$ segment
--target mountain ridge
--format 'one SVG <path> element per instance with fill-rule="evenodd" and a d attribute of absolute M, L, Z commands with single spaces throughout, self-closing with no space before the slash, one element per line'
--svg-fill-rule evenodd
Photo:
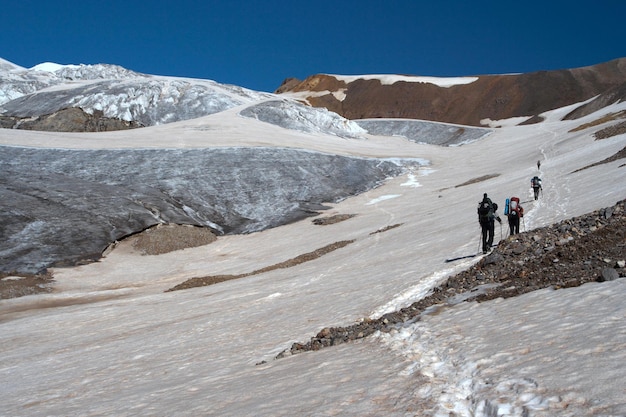
<path fill-rule="evenodd" d="M 326 109 L 350 120 L 384 118 L 414 119 L 479 127 L 498 127 L 500 120 L 518 118 L 518 124 L 532 124 L 542 120 L 541 113 L 594 99 L 593 109 L 626 99 L 626 57 L 607 62 L 579 68 L 515 74 L 456 77 L 426 77 L 407 75 L 366 75 L 346 76 L 322 74 L 312 75 L 303 80 L 288 77 L 273 93 L 265 93 L 207 80 L 141 74 L 112 64 L 78 65 L 41 65 L 28 70 L 4 60 L 0 60 L 0 127 L 7 128 L 56 131 L 84 131 L 113 130 L 156 125 L 197 118 L 223 111 L 236 106 L 261 100 L 292 99 L 313 107 Z M 80 117 L 92 121 L 76 123 L 63 113 L 70 108 L 78 108 L 86 114 Z M 574 110 L 569 117 L 585 114 L 583 110 Z"/>
<path fill-rule="evenodd" d="M 430 82 L 423 82 L 424 77 L 415 77 L 416 82 L 409 82 L 404 79 L 391 84 L 385 84 L 376 79 L 354 76 L 354 80 L 347 82 L 340 76 L 320 74 L 310 76 L 302 81 L 292 78 L 286 79 L 275 93 L 294 96 L 315 107 L 324 107 L 349 119 L 386 118 L 402 118 L 426 120 L 475 126 L 486 126 L 490 120 L 499 120 L 517 117 L 526 118 L 525 122 L 535 123 L 540 120 L 540 114 L 546 111 L 585 101 L 613 89 L 622 92 L 615 99 L 624 100 L 623 86 L 626 81 L 626 58 L 620 58 L 611 61 L 581 68 L 502 75 L 479 75 L 474 82 L 457 84 L 442 87 Z"/>

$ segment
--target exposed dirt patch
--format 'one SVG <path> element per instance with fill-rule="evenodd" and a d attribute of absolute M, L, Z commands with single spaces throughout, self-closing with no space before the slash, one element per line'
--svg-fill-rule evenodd
<path fill-rule="evenodd" d="M 594 133 L 596 140 L 600 140 L 626 133 L 626 121 L 623 121 L 616 124 L 609 126 Z M 601 161 L 596 162 L 574 171 L 572 172 L 577 172 L 596 166 L 613 162 L 617 160 L 626 158 L 626 146 L 615 154 Z M 618 118 L 626 118 L 626 111 L 615 113 L 611 113 L 603 118 L 586 125 L 595 125 L 595 123 L 600 124 Z M 625 165 L 623 163 L 620 168 Z M 589 127 L 584 125 L 582 126 Z"/>
<path fill-rule="evenodd" d="M 250 276 L 278 269 L 292 267 L 318 258 L 324 255 L 354 242 L 354 240 L 339 241 L 315 250 L 311 252 L 303 254 L 283 262 L 266 267 L 247 273 L 232 275 L 221 275 L 192 278 L 172 288 L 165 291 L 166 292 L 187 289 L 215 284 L 221 282 Z"/>
<path fill-rule="evenodd" d="M 477 183 L 491 179 L 500 176 L 499 172 L 494 174 L 489 174 L 474 178 L 469 180 L 465 182 L 454 186 L 454 188 L 457 188 Z M 449 187 L 439 189 L 440 192 L 449 189 Z"/>
<path fill-rule="evenodd" d="M 606 115 L 601 118 L 595 120 L 588 123 L 583 124 L 577 127 L 570 130 L 569 132 L 574 132 L 583 130 L 591 127 L 600 125 L 617 119 L 621 119 L 626 118 L 626 111 L 619 111 L 621 112 L 610 113 Z"/>
<path fill-rule="evenodd" d="M 49 273 L 43 274 L 26 274 L 14 275 L 5 273 L 0 275 L 0 299 L 14 298 L 42 293 L 47 293 L 52 291 L 52 286 L 53 282 L 52 277 Z"/>
<path fill-rule="evenodd" d="M 65 108 L 53 114 L 42 115 L 37 117 L 28 117 L 0 116 L 0 127 L 16 129 L 61 132 L 100 132 L 132 129 L 142 127 L 138 122 L 104 117 L 103 112 L 98 110 L 94 110 L 93 114 L 89 114 L 77 107 Z"/>
<path fill-rule="evenodd" d="M 376 234 L 378 233 L 382 233 L 387 231 L 398 227 L 402 225 L 402 223 L 400 223 L 398 224 L 390 225 L 370 233 L 370 235 Z"/>
<path fill-rule="evenodd" d="M 127 238 L 134 248 L 144 255 L 156 255 L 209 244 L 217 239 L 216 235 L 208 228 L 186 225 L 168 224 L 170 225 L 158 225 Z M 50 271 L 43 274 L 24 274 L 6 273 L 0 274 L 0 299 L 5 299 L 50 292 L 53 290 L 54 279 Z M 102 254 L 105 255 L 116 247 L 116 242 L 107 248 Z"/>
<path fill-rule="evenodd" d="M 145 255 L 157 255 L 167 253 L 178 250 L 206 245 L 213 242 L 218 239 L 211 230 L 212 229 L 188 225 L 178 225 L 172 224 L 166 225 L 160 224 L 131 237 L 133 247 Z"/>
<path fill-rule="evenodd" d="M 616 161 L 617 160 L 626 158 L 626 147 L 624 147 L 618 152 L 610 157 L 603 160 L 586 166 L 577 170 L 573 171 L 574 172 L 572 173 L 581 171 L 585 169 L 604 164 Z M 620 165 L 620 168 L 624 166 L 625 165 Z"/>
<path fill-rule="evenodd" d="M 616 124 L 605 128 L 599 131 L 594 133 L 595 138 L 599 140 L 604 139 L 618 135 L 626 133 L 626 120 Z"/>
<path fill-rule="evenodd" d="M 455 188 L 459 188 L 460 187 L 469 185 L 488 180 L 499 176 L 501 174 L 489 174 L 483 176 L 471 179 L 461 184 L 455 186 Z"/>
<path fill-rule="evenodd" d="M 328 216 L 330 217 L 319 218 L 312 220 L 312 223 L 316 225 L 329 225 L 338 223 L 347 220 L 356 216 L 356 214 L 337 214 L 339 215 Z"/>

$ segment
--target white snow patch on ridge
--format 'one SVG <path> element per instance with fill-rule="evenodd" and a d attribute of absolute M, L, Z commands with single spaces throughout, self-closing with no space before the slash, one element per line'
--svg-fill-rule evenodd
<path fill-rule="evenodd" d="M 379 80 L 384 85 L 390 85 L 400 81 L 420 83 L 429 83 L 446 88 L 457 85 L 469 84 L 478 80 L 478 77 L 442 77 L 420 76 L 409 76 L 389 74 L 374 74 L 372 75 L 356 75 L 352 76 L 344 75 L 330 75 L 340 80 L 342 80 L 348 83 L 361 79 L 366 80 Z"/>
<path fill-rule="evenodd" d="M 30 68 L 30 70 L 37 71 L 43 71 L 53 73 L 58 70 L 65 68 L 76 68 L 79 66 L 75 65 L 65 65 L 49 62 L 46 62 L 35 65 L 34 67 Z"/>

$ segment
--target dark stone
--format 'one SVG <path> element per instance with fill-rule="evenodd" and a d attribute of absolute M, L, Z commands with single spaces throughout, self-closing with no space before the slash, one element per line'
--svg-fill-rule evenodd
<path fill-rule="evenodd" d="M 486 265 L 495 264 L 502 262 L 504 258 L 499 252 L 495 252 L 490 253 L 484 260 L 484 264 Z"/>
<path fill-rule="evenodd" d="M 610 281 L 614 280 L 619 279 L 619 274 L 614 268 L 610 268 L 606 267 L 608 268 L 603 268 L 601 274 L 600 278 L 597 280 L 600 282 Z"/>

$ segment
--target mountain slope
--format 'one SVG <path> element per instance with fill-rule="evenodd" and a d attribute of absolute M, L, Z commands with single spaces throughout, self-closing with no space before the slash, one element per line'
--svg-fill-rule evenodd
<path fill-rule="evenodd" d="M 196 118 L 226 110 L 233 107 L 271 97 L 272 95 L 245 89 L 237 86 L 220 84 L 209 80 L 187 79 L 176 77 L 163 77 L 136 73 L 115 65 L 100 64 L 96 65 L 47 66 L 27 70 L 6 64 L 4 69 L 0 68 L 0 116 L 5 127 L 20 128 L 22 122 L 43 116 L 57 115 L 67 108 L 78 108 L 90 115 L 99 114 L 104 118 L 117 119 L 143 126 L 149 126 Z M 46 130 L 40 124 L 29 129 Z"/>
<path fill-rule="evenodd" d="M 593 125 L 608 114 L 625 110 L 623 102 L 575 121 L 560 121 L 570 107 L 544 114 L 545 122 L 529 126 L 504 127 L 470 144 L 455 147 L 420 144 L 397 137 L 369 135 L 356 139 L 286 129 L 240 116 L 235 109 L 201 119 L 127 131 L 87 134 L 63 134 L 2 130 L 3 141 L 41 147 L 129 147 L 196 148 L 270 146 L 274 148 L 294 147 L 334 155 L 428 159 L 431 165 L 410 171 L 361 194 L 334 203 L 318 217 L 322 220 L 343 215 L 341 223 L 300 221 L 254 233 L 219 237 L 208 245 L 157 255 L 142 254 L 127 239 L 97 262 L 70 268 L 51 268 L 53 292 L 1 301 L 0 328 L 4 362 L 0 376 L 6 394 L 2 409 L 9 415 L 114 415 L 127 414 L 253 416 L 332 415 L 476 415 L 553 416 L 623 415 L 624 358 L 624 279 L 559 290 L 545 289 L 515 297 L 482 303 L 458 301 L 489 288 L 478 285 L 468 293 L 457 294 L 414 320 L 356 342 L 274 360 L 277 354 L 328 329 L 364 323 L 413 304 L 483 255 L 446 264 L 445 260 L 476 254 L 480 231 L 476 219 L 476 205 L 484 191 L 500 204 L 510 195 L 520 195 L 526 210 L 523 227 L 529 231 L 614 204 L 624 198 L 626 181 L 623 159 L 579 170 L 616 154 L 626 145 L 623 134 L 596 141 L 594 132 L 617 123 L 616 119 Z M 568 261 L 566 241 L 577 225 L 563 222 L 555 239 L 542 240 L 543 233 L 528 234 L 529 252 L 542 251 L 541 266 L 559 273 L 559 260 Z M 243 276 L 200 288 L 163 292 L 188 279 L 209 276 Z M 341 242 L 352 242 L 311 261 L 283 268 L 268 268 Z M 533 201 L 527 180 L 538 172 L 545 182 L 541 199 Z M 513 263 L 521 275 L 533 263 L 517 257 Z M 606 262 L 595 258 L 591 265 Z"/>
<path fill-rule="evenodd" d="M 575 120 L 563 120 L 578 104 L 543 113 L 538 124 L 487 129 L 413 121 L 385 126 L 385 119 L 373 123 L 381 133 L 374 135 L 337 114 L 271 97 L 204 117 L 122 132 L 64 133 L 0 129 L 1 177 L 6 222 L 1 229 L 13 243 L 0 251 L 1 257 L 37 250 L 37 232 L 46 232 L 46 221 L 64 220 L 66 227 L 49 236 L 70 251 L 67 234 L 79 236 L 85 222 L 101 230 L 75 241 L 78 250 L 93 239 L 103 242 L 115 238 L 117 231 L 153 222 L 179 220 L 181 216 L 213 222 L 208 212 L 220 205 L 242 225 L 265 221 L 288 201 L 305 210 L 316 202 L 328 207 L 316 217 L 242 234 L 222 235 L 200 247 L 175 246 L 174 252 L 150 254 L 135 246 L 142 234 L 118 242 L 95 263 L 49 268 L 48 293 L 0 300 L 2 410 L 4 414 L 24 416 L 56 415 L 385 416 L 428 415 L 490 416 L 506 414 L 517 417 L 625 415 L 625 279 L 558 290 L 547 289 L 481 303 L 463 301 L 501 285 L 503 293 L 524 292 L 513 287 L 534 282 L 524 277 L 538 270 L 554 272 L 556 284 L 568 283 L 569 259 L 570 238 L 613 230 L 602 225 L 607 209 L 569 223 L 567 219 L 613 205 L 625 197 L 624 130 L 618 130 L 626 103 L 615 103 Z M 506 197 L 519 196 L 525 208 L 523 228 L 530 233 L 517 241 L 497 226 L 496 237 L 513 260 L 503 272 L 520 275 L 507 280 L 498 270 L 479 269 L 494 259 L 476 255 L 480 238 L 475 206 L 485 192 L 502 206 Z M 340 328 L 374 321 L 443 291 L 451 295 L 412 320 L 398 322 L 390 331 L 318 351 L 273 360 L 296 343 Z M 591 273 L 620 254 L 621 222 L 610 251 L 581 252 Z M 379 178 L 385 179 L 374 188 L 347 188 L 331 203 L 315 197 L 317 189 Z M 190 279 L 216 277 L 214 285 L 165 292 Z M 544 188 L 540 200 L 533 200 L 528 179 L 540 174 Z M 464 139 L 464 129 L 471 140 L 460 146 L 431 145 L 429 139 L 449 145 L 447 138 Z M 476 263 L 463 282 L 448 278 Z M 560 222 L 554 234 L 538 229 Z M 19 281 L 20 276 L 7 276 L 0 283 Z M 208 200 L 212 188 L 221 190 Z"/>
<path fill-rule="evenodd" d="M 393 137 L 412 142 L 451 146 L 481 140 L 494 132 L 489 129 L 405 119 L 370 119 L 353 122 L 325 109 L 305 106 L 290 98 L 279 99 L 276 95 L 257 93 L 208 81 L 148 76 L 110 65 L 78 66 L 43 65 L 28 71 L 5 62 L 3 68 L 7 85 L 47 85 L 37 91 L 6 102 L 3 110 L 11 109 L 21 127 L 28 127 L 36 117 L 35 129 L 45 126 L 58 131 L 79 130 L 86 125 L 100 131 L 137 126 L 136 122 L 123 122 L 139 118 L 148 124 L 161 124 L 157 130 L 108 136 L 105 142 L 97 136 L 76 136 L 64 145 L 57 136 L 32 136 L 36 143 L 45 142 L 45 149 L 18 147 L 30 143 L 31 136 L 4 134 L 10 146 L 3 151 L 1 159 L 5 168 L 0 176 L 0 194 L 6 203 L 0 222 L 3 226 L 1 251 L 6 260 L 2 265 L 2 272 L 37 273 L 56 263 L 70 264 L 99 259 L 106 247 L 115 241 L 161 223 L 185 224 L 209 227 L 217 234 L 249 233 L 291 222 L 316 213 L 328 202 L 333 202 L 378 186 L 387 176 L 394 176 L 428 162 L 400 158 L 394 164 L 375 156 L 369 159 L 355 158 L 351 150 L 336 156 L 308 151 L 276 149 L 269 137 L 289 135 L 291 146 L 311 149 L 310 137 L 300 143 L 296 138 L 321 134 L 323 145 L 330 137 L 353 141 L 373 143 Z M 443 90 L 473 85 L 481 79 L 463 78 L 431 81 L 444 85 Z M 589 111 L 596 111 L 618 100 L 621 89 L 611 89 L 608 96 Z M 170 146 L 168 141 L 157 140 L 159 136 L 181 138 L 180 150 L 157 149 Z M 228 150 L 214 148 L 249 142 L 252 137 L 268 148 L 236 146 Z M 88 150 L 95 145 L 120 147 L 127 150 Z M 211 112 L 215 116 L 203 119 L 194 116 Z M 176 120 L 188 120 L 184 125 L 175 124 Z M 46 149 L 65 145 L 68 149 Z M 236 120 L 224 125 L 221 120 Z M 153 149 L 131 149 L 146 146 Z"/>
<path fill-rule="evenodd" d="M 303 81 L 288 79 L 277 89 L 277 93 L 329 110 L 349 119 L 393 118 L 426 120 L 473 126 L 499 126 L 498 120 L 518 118 L 517 123 L 535 123 L 539 121 L 538 115 L 546 111 L 585 101 L 597 96 L 608 95 L 605 100 L 595 100 L 595 109 L 612 101 L 624 99 L 624 84 L 626 80 L 626 57 L 614 61 L 581 68 L 521 74 L 439 78 L 434 77 L 362 75 L 352 76 L 314 75 Z M 240 87 L 203 80 L 140 74 L 111 64 L 71 65 L 43 64 L 30 69 L 25 69 L 3 60 L 0 69 L 0 127 L 52 131 L 103 131 L 157 125 L 196 118 L 254 102 L 276 99 L 275 95 L 251 91 Z"/>
<path fill-rule="evenodd" d="M 286 80 L 276 93 L 297 97 L 316 107 L 324 107 L 349 119 L 386 118 L 398 118 L 419 119 L 475 126 L 488 125 L 490 121 L 519 117 L 532 122 L 538 122 L 537 116 L 546 111 L 585 101 L 609 90 L 623 86 L 626 81 L 626 57 L 609 62 L 581 68 L 506 75 L 485 75 L 455 79 L 425 77 L 353 76 L 313 75 L 300 82 L 293 79 Z"/>

